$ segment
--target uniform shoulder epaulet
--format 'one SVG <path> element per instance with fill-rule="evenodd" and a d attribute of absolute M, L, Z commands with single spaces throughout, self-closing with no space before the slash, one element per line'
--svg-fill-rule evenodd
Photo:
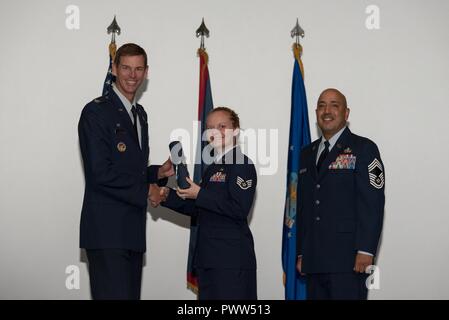
<path fill-rule="evenodd" d="M 101 104 L 107 102 L 109 100 L 109 96 L 108 95 L 104 95 L 94 99 L 93 101 L 98 104 Z"/>

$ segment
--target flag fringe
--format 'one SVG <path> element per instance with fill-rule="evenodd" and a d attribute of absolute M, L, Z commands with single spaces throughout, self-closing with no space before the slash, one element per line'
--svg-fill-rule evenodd
<path fill-rule="evenodd" d="M 111 42 L 109 45 L 109 53 L 111 57 L 112 61 L 114 61 L 116 53 L 116 51 L 117 47 L 115 43 Z"/>
<path fill-rule="evenodd" d="M 205 49 L 199 48 L 197 51 L 197 56 L 204 59 L 205 65 L 208 65 L 208 62 L 209 58 L 207 53 Z"/>
<path fill-rule="evenodd" d="M 293 50 L 295 59 L 297 60 L 300 66 L 301 72 L 303 78 L 304 80 L 304 70 L 301 58 L 303 50 L 301 45 L 296 43 L 294 43 L 293 46 Z"/>
<path fill-rule="evenodd" d="M 201 59 L 199 60 L 203 60 L 204 62 L 201 67 L 200 72 L 201 73 L 200 77 L 203 78 L 204 78 L 204 73 L 208 65 L 208 62 L 209 58 L 207 53 L 205 49 L 199 48 L 197 52 L 197 56 Z"/>
<path fill-rule="evenodd" d="M 191 290 L 191 291 L 197 295 L 198 295 L 198 291 L 199 291 L 197 286 L 193 284 L 188 282 L 187 285 L 187 289 Z"/>

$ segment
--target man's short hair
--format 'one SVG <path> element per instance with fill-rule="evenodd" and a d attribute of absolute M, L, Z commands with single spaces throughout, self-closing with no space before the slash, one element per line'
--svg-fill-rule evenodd
<path fill-rule="evenodd" d="M 133 43 L 129 43 L 122 45 L 117 51 L 114 59 L 114 63 L 117 67 L 120 63 L 120 60 L 122 56 L 140 56 L 140 55 L 144 57 L 144 63 L 146 67 L 147 65 L 147 55 L 144 49 L 138 45 Z"/>

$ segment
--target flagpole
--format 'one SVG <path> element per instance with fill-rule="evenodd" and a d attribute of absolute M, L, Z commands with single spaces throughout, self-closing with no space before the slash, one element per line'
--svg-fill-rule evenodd
<path fill-rule="evenodd" d="M 204 63 L 203 68 L 208 65 L 208 57 L 205 46 L 204 37 L 209 37 L 210 33 L 204 22 L 204 18 L 203 16 L 201 24 L 197 30 L 196 31 L 196 38 L 200 37 L 200 46 L 198 50 L 197 49 L 197 53 L 199 57 L 204 59 Z M 200 71 L 203 72 L 203 70 Z"/>
<path fill-rule="evenodd" d="M 209 37 L 209 31 L 204 22 L 204 18 L 203 18 L 200 26 L 196 31 L 196 37 L 200 39 L 200 46 L 197 51 L 198 56 L 200 61 L 199 88 L 198 113 L 198 132 L 193 181 L 199 185 L 205 165 L 202 158 L 203 150 L 206 144 L 202 139 L 203 132 L 205 131 L 205 119 L 208 113 L 212 110 L 213 106 L 208 67 L 208 57 L 205 46 L 204 37 Z M 187 266 L 187 287 L 198 295 L 199 291 L 198 284 L 198 280 L 193 265 L 193 256 L 195 251 L 198 226 L 196 218 L 192 216 L 190 226 L 190 231 L 189 250 Z"/>
<path fill-rule="evenodd" d="M 116 20 L 116 15 L 114 15 L 114 18 L 110 25 L 108 26 L 107 31 L 108 34 L 111 34 L 111 41 L 109 47 L 109 53 L 111 56 L 112 60 L 114 60 L 116 51 L 115 34 L 120 35 L 121 31 L 121 29 L 118 24 Z"/>
<path fill-rule="evenodd" d="M 282 254 L 283 280 L 285 288 L 285 300 L 302 300 L 306 298 L 305 278 L 299 276 L 296 269 L 297 255 L 297 237 L 298 209 L 301 196 L 298 185 L 300 162 L 300 153 L 302 148 L 310 143 L 310 128 L 308 118 L 308 112 L 305 88 L 303 78 L 304 73 L 301 60 L 302 48 L 300 44 L 300 37 L 304 37 L 304 31 L 300 26 L 297 18 L 295 27 L 291 31 L 291 37 L 295 39 L 293 46 L 294 58 L 294 64 L 292 82 L 291 111 L 290 118 L 288 160 L 287 167 L 286 199 L 284 213 L 282 245 Z"/>
<path fill-rule="evenodd" d="M 204 22 L 204 16 L 202 19 L 202 22 L 200 26 L 196 31 L 196 35 L 197 37 L 201 37 L 200 48 L 200 49 L 205 50 L 204 41 L 204 39 L 205 35 L 208 39 L 210 33 Z"/>
<path fill-rule="evenodd" d="M 104 81 L 102 95 L 106 95 L 108 94 L 115 79 L 114 75 L 112 73 L 112 65 L 115 58 L 117 46 L 116 48 L 115 38 L 115 34 L 120 35 L 121 31 L 121 29 L 118 24 L 116 20 L 116 16 L 114 14 L 114 18 L 110 25 L 108 26 L 107 30 L 107 34 L 111 34 L 111 40 L 108 48 L 109 54 L 109 64 L 107 74 Z"/>
<path fill-rule="evenodd" d="M 296 25 L 294 27 L 291 31 L 291 38 L 295 38 L 295 42 L 293 45 L 293 50 L 295 59 L 297 60 L 300 66 L 302 75 L 304 78 L 304 70 L 303 65 L 301 60 L 302 52 L 302 47 L 300 44 L 300 37 L 304 39 L 305 33 L 304 31 L 299 24 L 299 21 L 297 17 Z"/>

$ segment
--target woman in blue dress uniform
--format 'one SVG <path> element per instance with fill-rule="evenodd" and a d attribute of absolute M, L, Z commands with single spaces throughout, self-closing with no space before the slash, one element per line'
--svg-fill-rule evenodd
<path fill-rule="evenodd" d="M 164 188 L 162 192 L 165 199 L 162 205 L 180 213 L 196 217 L 198 224 L 196 245 L 193 259 L 193 264 L 198 277 L 199 293 L 199 300 L 221 299 L 257 300 L 256 269 L 256 262 L 253 237 L 248 225 L 247 219 L 253 204 L 257 181 L 257 175 L 254 164 L 247 156 L 243 154 L 236 142 L 240 127 L 238 115 L 231 109 L 224 107 L 214 108 L 209 114 L 206 121 L 207 127 L 207 138 L 214 151 L 215 159 L 206 169 L 199 186 L 189 179 L 190 187 L 187 189 L 172 189 Z"/>

